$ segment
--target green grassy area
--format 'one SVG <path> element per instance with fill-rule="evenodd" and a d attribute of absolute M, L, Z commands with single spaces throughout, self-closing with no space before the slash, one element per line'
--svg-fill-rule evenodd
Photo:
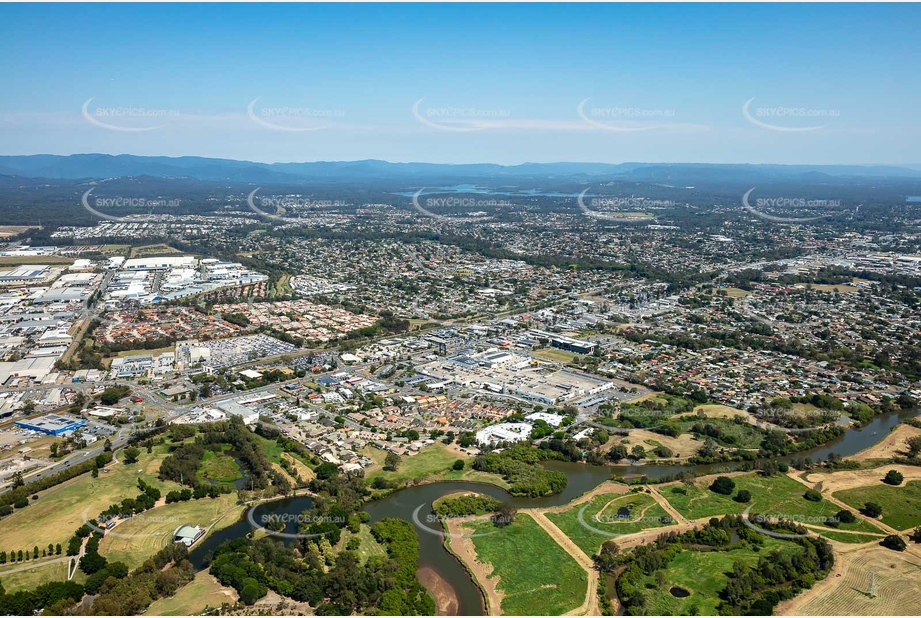
<path fill-rule="evenodd" d="M 743 489 L 751 491 L 752 499 L 748 504 L 738 503 L 728 496 L 712 492 L 706 483 L 700 482 L 689 488 L 679 484 L 661 486 L 660 492 L 676 510 L 689 519 L 702 519 L 724 514 L 740 514 L 753 504 L 752 513 L 784 517 L 807 523 L 822 525 L 825 518 L 834 516 L 841 508 L 825 499 L 820 502 L 807 501 L 803 496 L 807 487 L 785 475 L 765 477 L 753 473 L 733 477 L 736 486 L 734 494 Z M 871 524 L 859 519 L 853 523 L 840 525 L 840 529 L 867 532 L 880 532 Z"/>
<path fill-rule="evenodd" d="M 411 480 L 418 480 L 448 473 L 456 460 L 460 459 L 469 460 L 470 458 L 459 454 L 451 449 L 446 445 L 437 443 L 423 449 L 418 453 L 410 457 L 403 456 L 397 470 L 393 471 L 382 470 L 386 454 L 383 450 L 369 447 L 361 452 L 368 456 L 374 461 L 373 465 L 366 469 L 365 476 L 370 481 L 379 476 L 398 484 L 403 484 Z"/>
<path fill-rule="evenodd" d="M 473 537 L 478 560 L 493 565 L 492 576 L 499 576 L 498 589 L 505 593 L 500 606 L 504 615 L 560 615 L 580 606 L 586 596 L 587 574 L 530 516 L 521 513 L 511 525 L 499 529 L 486 520 L 473 525 L 477 532 L 494 532 L 494 534 Z"/>
<path fill-rule="evenodd" d="M 152 509 L 116 526 L 112 532 L 119 532 L 119 537 L 109 533 L 100 541 L 99 552 L 110 561 L 122 561 L 132 569 L 137 567 L 171 541 L 173 532 L 179 527 L 186 524 L 208 527 L 217 522 L 216 529 L 235 523 L 244 507 L 236 504 L 237 499 L 235 494 L 223 494 L 217 498 L 207 498 L 174 503 Z"/>
<path fill-rule="evenodd" d="M 386 557 L 387 553 L 386 547 L 377 541 L 370 532 L 370 526 L 366 524 L 361 524 L 359 533 L 355 534 L 351 532 L 347 529 L 343 529 L 340 542 L 337 548 L 340 550 L 344 550 L 349 540 L 353 538 L 358 538 L 360 542 L 360 546 L 356 551 L 360 557 L 359 564 L 364 564 L 372 556 Z"/>
<path fill-rule="evenodd" d="M 30 500 L 30 506 L 17 510 L 0 523 L 0 546 L 7 551 L 31 548 L 35 545 L 46 548 L 49 543 L 60 543 L 64 545 L 77 528 L 84 524 L 84 512 L 87 518 L 92 518 L 113 504 L 127 497 L 135 497 L 139 492 L 136 481 L 140 478 L 150 485 L 159 488 L 164 495 L 167 491 L 180 488 L 176 483 L 159 481 L 157 477 L 160 465 L 166 453 L 166 446 L 157 446 L 150 455 L 143 449 L 138 462 L 129 466 L 119 462 L 110 465 L 95 479 L 88 473 L 39 493 L 39 500 Z"/>
<path fill-rule="evenodd" d="M 857 488 L 835 492 L 833 496 L 851 506 L 856 510 L 863 507 L 866 502 L 874 502 L 882 506 L 882 514 L 880 518 L 882 522 L 898 530 L 903 530 L 921 525 L 921 481 L 911 481 L 901 486 L 892 486 L 881 483 L 877 485 Z"/>
<path fill-rule="evenodd" d="M 627 494 L 599 494 L 587 502 L 558 513 L 547 512 L 546 516 L 589 556 L 596 554 L 604 542 L 619 535 L 635 533 L 647 529 L 667 525 L 672 522 L 666 511 L 647 493 L 629 493 Z M 578 521 L 581 513 L 582 522 Z M 597 532 L 589 528 L 601 531 Z"/>
<path fill-rule="evenodd" d="M 753 449 L 759 448 L 764 438 L 764 433 L 749 423 L 737 423 L 728 418 L 721 418 L 713 416 L 701 421 L 682 418 L 679 423 L 683 433 L 691 433 L 691 428 L 697 424 L 703 425 L 707 424 L 719 427 L 725 436 L 713 439 L 720 445 L 734 448 Z M 699 439 L 704 440 L 708 437 L 701 435 Z"/>
<path fill-rule="evenodd" d="M 878 542 L 884 539 L 883 535 L 878 536 L 862 534 L 848 534 L 837 532 L 831 532 L 821 531 L 822 536 L 834 541 L 852 544 L 859 544 L 871 542 Z"/>
<path fill-rule="evenodd" d="M 531 353 L 533 356 L 547 360 L 559 362 L 565 364 L 570 364 L 576 359 L 580 361 L 586 356 L 572 352 L 568 352 L 564 350 L 556 348 L 544 348 Z"/>
<path fill-rule="evenodd" d="M 253 434 L 255 435 L 253 436 L 263 449 L 267 457 L 271 462 L 280 464 L 281 460 L 281 455 L 285 449 L 274 440 L 270 440 L 261 436 Z"/>
<path fill-rule="evenodd" d="M 760 556 L 766 556 L 774 549 L 791 553 L 802 551 L 800 547 L 792 543 L 766 538 L 763 548 L 758 551 L 746 547 L 727 551 L 682 551 L 663 569 L 657 572 L 665 576 L 660 585 L 655 575 L 648 576 L 641 581 L 646 587 L 647 606 L 646 615 L 718 615 L 717 608 L 720 602 L 718 594 L 726 585 L 735 562 L 750 566 L 756 565 Z M 691 593 L 688 597 L 680 598 L 674 596 L 668 591 L 673 587 L 679 587 Z"/>
<path fill-rule="evenodd" d="M 0 569 L 0 582 L 8 594 L 23 590 L 30 590 L 42 584 L 54 581 L 65 581 L 67 577 L 67 561 L 60 562 L 42 563 L 40 558 L 33 568 L 13 573 L 8 572 L 29 565 L 27 562 L 3 565 L 4 569 Z"/>
<path fill-rule="evenodd" d="M 152 616 L 172 616 L 193 615 L 201 613 L 206 607 L 218 608 L 224 603 L 234 603 L 238 597 L 237 593 L 231 588 L 225 588 L 206 570 L 198 573 L 193 581 L 179 589 L 172 597 L 162 598 L 151 604 L 145 615 Z"/>
<path fill-rule="evenodd" d="M 243 474 L 237 462 L 232 457 L 221 452 L 215 452 L 211 450 L 206 450 L 203 455 L 201 462 L 201 466 L 198 471 L 198 476 L 203 480 L 208 480 L 215 481 L 219 483 L 230 483 L 236 480 L 243 478 Z M 220 445 L 229 448 L 230 445 Z"/>

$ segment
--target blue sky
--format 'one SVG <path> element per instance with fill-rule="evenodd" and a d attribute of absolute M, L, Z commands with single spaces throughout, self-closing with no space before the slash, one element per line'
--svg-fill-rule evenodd
<path fill-rule="evenodd" d="M 372 158 L 400 161 L 521 163 L 527 161 L 821 163 L 918 163 L 921 41 L 917 34 L 921 11 L 918 5 L 808 4 L 611 4 L 520 4 L 156 5 L 0 5 L 0 154 L 103 152 L 177 156 L 194 155 L 265 161 L 350 160 Z"/>

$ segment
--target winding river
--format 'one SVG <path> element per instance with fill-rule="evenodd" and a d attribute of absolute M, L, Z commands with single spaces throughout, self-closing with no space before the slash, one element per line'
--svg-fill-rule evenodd
<path fill-rule="evenodd" d="M 545 461 L 545 467 L 565 473 L 568 479 L 567 488 L 560 494 L 542 498 L 515 498 L 499 487 L 487 484 L 464 482 L 440 482 L 409 487 L 395 492 L 380 500 L 367 504 L 365 509 L 370 513 L 372 523 L 384 518 L 395 517 L 411 521 L 417 509 L 422 518 L 431 511 L 431 503 L 441 496 L 458 491 L 475 491 L 508 501 L 520 508 L 557 506 L 568 502 L 616 475 L 661 477 L 690 470 L 700 475 L 732 469 L 733 464 L 718 464 L 695 466 L 662 465 L 594 466 L 567 462 Z M 444 547 L 442 537 L 434 532 L 436 524 L 429 524 L 434 528 L 418 527 L 420 544 L 420 567 L 430 568 L 454 590 L 458 602 L 457 613 L 461 615 L 484 615 L 483 596 L 464 568 Z M 864 428 L 849 428 L 844 435 L 828 444 L 779 459 L 785 461 L 809 456 L 815 461 L 826 459 L 830 453 L 846 456 L 854 455 L 883 439 L 900 421 L 917 416 L 918 410 L 886 413 L 875 418 Z M 191 552 L 190 559 L 197 569 L 205 568 L 205 555 L 224 541 L 245 536 L 252 528 L 245 517 L 238 522 L 211 534 Z M 299 514 L 313 505 L 310 497 L 296 497 L 267 502 L 257 507 L 257 518 L 264 514 Z M 296 524 L 291 522 L 285 532 L 296 533 Z"/>

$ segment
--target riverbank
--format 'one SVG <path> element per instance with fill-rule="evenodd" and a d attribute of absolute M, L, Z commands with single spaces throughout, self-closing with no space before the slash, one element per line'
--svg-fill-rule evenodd
<path fill-rule="evenodd" d="M 480 590 L 484 607 L 484 614 L 490 616 L 501 616 L 501 603 L 505 593 L 498 590 L 499 576 L 493 574 L 494 569 L 492 565 L 477 561 L 476 551 L 473 541 L 468 535 L 474 531 L 464 525 L 477 517 L 447 519 L 444 523 L 445 530 L 447 534 L 444 538 L 443 546 L 460 564 L 465 570 L 474 584 Z"/>

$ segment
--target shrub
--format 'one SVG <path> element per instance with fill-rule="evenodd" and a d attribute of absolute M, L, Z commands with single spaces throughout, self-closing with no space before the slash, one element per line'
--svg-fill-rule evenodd
<path fill-rule="evenodd" d="M 880 543 L 881 546 L 897 551 L 905 551 L 907 545 L 905 541 L 898 535 L 889 535 L 883 539 Z"/>
<path fill-rule="evenodd" d="M 901 485 L 904 479 L 903 475 L 899 472 L 895 470 L 889 470 L 886 474 L 883 480 L 887 484 L 895 486 Z"/>
<path fill-rule="evenodd" d="M 724 476 L 720 476 L 715 479 L 710 488 L 713 492 L 725 495 L 731 495 L 735 488 L 735 483 L 731 478 Z"/>
<path fill-rule="evenodd" d="M 453 470 L 459 471 L 464 469 L 465 465 L 464 460 L 460 459 L 459 459 L 454 462 L 453 467 L 452 465 Z"/>
<path fill-rule="evenodd" d="M 876 503 L 872 502 L 867 502 L 861 510 L 866 516 L 876 518 L 882 515 L 882 506 Z"/>
<path fill-rule="evenodd" d="M 821 493 L 813 489 L 809 489 L 804 493 L 803 497 L 807 500 L 814 502 L 822 502 L 822 497 Z"/>
<path fill-rule="evenodd" d="M 844 523 L 854 523 L 857 519 L 855 515 L 850 511 L 846 509 L 843 509 L 836 514 L 836 518 L 839 522 Z"/>
<path fill-rule="evenodd" d="M 735 501 L 741 503 L 747 503 L 751 501 L 751 495 L 750 491 L 742 489 L 738 492 L 734 498 Z"/>

